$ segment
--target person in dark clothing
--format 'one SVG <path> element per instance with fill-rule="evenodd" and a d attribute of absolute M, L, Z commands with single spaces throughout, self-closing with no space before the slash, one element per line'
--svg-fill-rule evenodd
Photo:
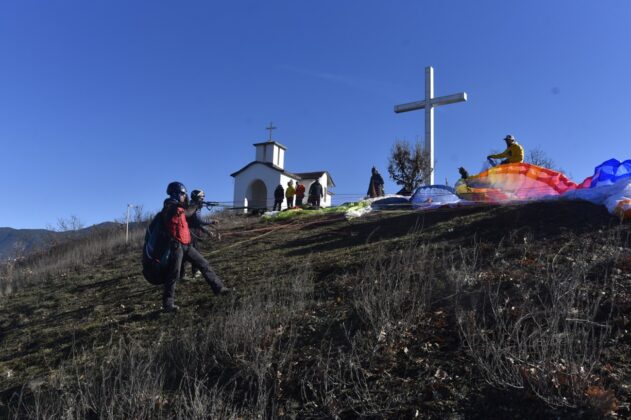
<path fill-rule="evenodd" d="M 214 236 L 212 232 L 208 229 L 208 226 L 216 224 L 215 220 L 207 221 L 201 217 L 201 209 L 205 199 L 205 195 L 204 191 L 195 189 L 191 193 L 191 205 L 197 206 L 197 209 L 191 216 L 187 216 L 186 218 L 191 234 L 191 246 L 197 249 L 197 244 L 204 234 L 208 236 Z M 194 279 L 201 276 L 201 269 L 195 264 L 191 262 L 191 273 Z M 180 273 L 181 277 L 180 280 L 185 280 L 185 261 L 183 260 Z"/>
<path fill-rule="evenodd" d="M 199 267 L 205 279 L 216 295 L 230 293 L 231 289 L 223 285 L 222 281 L 214 272 L 206 260 L 191 244 L 191 235 L 186 218 L 196 212 L 199 208 L 197 204 L 186 205 L 187 199 L 186 188 L 181 182 L 171 182 L 167 188 L 168 197 L 164 202 L 164 206 L 161 213 L 164 225 L 171 238 L 171 255 L 170 264 L 164 284 L 163 303 L 164 312 L 173 312 L 179 310 L 174 301 L 176 283 L 180 276 L 180 272 L 183 260 L 190 261 Z"/>
<path fill-rule="evenodd" d="M 384 196 L 384 180 L 375 167 L 372 167 L 372 173 L 367 194 L 371 198 Z"/>
<path fill-rule="evenodd" d="M 276 188 L 274 192 L 274 196 L 275 202 L 274 201 L 273 211 L 277 210 L 280 211 L 285 197 L 284 196 L 284 190 L 281 184 L 279 184 Z"/>
<path fill-rule="evenodd" d="M 323 196 L 323 189 L 318 179 L 316 179 L 314 183 L 310 186 L 309 190 L 308 199 L 310 204 L 318 209 L 320 206 L 320 201 Z"/>

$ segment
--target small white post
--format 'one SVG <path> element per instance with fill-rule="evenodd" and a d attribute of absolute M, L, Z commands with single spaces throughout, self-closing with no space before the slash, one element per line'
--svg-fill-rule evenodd
<path fill-rule="evenodd" d="M 135 208 L 139 207 L 137 205 L 127 204 L 126 217 L 126 244 L 128 243 L 129 231 L 129 212 L 130 208 Z"/>
<path fill-rule="evenodd" d="M 248 201 L 247 197 L 245 197 L 243 203 L 244 210 L 243 211 L 244 214 L 247 214 L 248 210 Z"/>

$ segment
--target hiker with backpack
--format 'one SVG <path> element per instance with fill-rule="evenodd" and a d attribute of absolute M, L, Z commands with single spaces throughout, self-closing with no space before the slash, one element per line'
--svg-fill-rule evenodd
<path fill-rule="evenodd" d="M 198 266 L 204 277 L 216 295 L 229 293 L 231 289 L 223 285 L 222 281 L 214 272 L 206 260 L 191 244 L 191 233 L 186 219 L 202 207 L 198 202 L 193 202 L 187 207 L 187 192 L 185 186 L 179 182 L 171 182 L 167 188 L 168 197 L 164 202 L 164 206 L 160 215 L 164 227 L 170 238 L 170 263 L 167 269 L 164 283 L 163 308 L 165 312 L 174 312 L 179 308 L 174 304 L 175 290 L 176 283 L 180 276 L 182 261 L 189 261 Z"/>
<path fill-rule="evenodd" d="M 197 244 L 204 234 L 211 236 L 215 235 L 206 227 L 217 224 L 216 220 L 206 221 L 201 217 L 201 208 L 203 207 L 205 199 L 205 194 L 203 190 L 196 189 L 191 192 L 190 199 L 191 205 L 196 207 L 196 211 L 191 215 L 186 217 L 187 222 L 191 233 L 191 247 L 197 248 Z M 192 262 L 191 263 L 191 274 L 193 278 L 198 278 L 202 274 L 199 266 Z M 180 274 L 180 280 L 185 280 L 185 262 L 183 259 Z"/>

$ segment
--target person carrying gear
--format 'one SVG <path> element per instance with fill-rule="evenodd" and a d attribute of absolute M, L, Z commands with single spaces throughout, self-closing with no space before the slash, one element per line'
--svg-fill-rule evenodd
<path fill-rule="evenodd" d="M 320 206 L 320 201 L 323 196 L 323 189 L 318 179 L 317 178 L 311 186 L 310 186 L 308 199 L 310 204 L 318 209 Z"/>
<path fill-rule="evenodd" d="M 460 179 L 455 183 L 455 187 L 454 188 L 457 194 L 461 194 L 466 193 L 470 191 L 470 189 L 467 183 L 467 180 L 469 177 L 468 171 L 463 167 L 459 167 L 458 170 L 460 175 Z"/>
<path fill-rule="evenodd" d="M 293 185 L 293 181 L 291 180 L 290 180 L 287 185 L 288 185 L 286 190 L 285 191 L 285 195 L 287 202 L 287 207 L 288 209 L 293 207 L 294 205 L 294 198 L 296 191 L 296 190 Z"/>
<path fill-rule="evenodd" d="M 163 222 L 166 229 L 171 238 L 171 261 L 164 284 L 163 305 L 164 312 L 173 312 L 179 310 L 174 302 L 176 282 L 180 277 L 180 272 L 183 260 L 189 261 L 197 265 L 208 283 L 216 295 L 230 293 L 231 289 L 223 285 L 222 281 L 214 272 L 206 260 L 191 244 L 191 235 L 188 224 L 187 219 L 200 208 L 197 204 L 186 205 L 188 199 L 185 186 L 179 182 L 171 182 L 167 188 L 168 197 L 164 202 L 162 212 Z"/>
<path fill-rule="evenodd" d="M 518 144 L 516 140 L 513 136 L 509 134 L 504 139 L 506 143 L 507 147 L 504 152 L 487 156 L 487 159 L 492 166 L 510 163 L 522 163 L 524 160 L 524 150 L 522 146 Z M 495 159 L 505 159 L 498 163 L 492 160 Z"/>
<path fill-rule="evenodd" d="M 384 181 L 382 177 L 374 166 L 373 166 L 371 171 L 372 173 L 369 184 L 367 195 L 372 198 L 384 196 Z"/>
<path fill-rule="evenodd" d="M 281 210 L 283 199 L 284 201 L 284 190 L 281 184 L 279 184 L 276 188 L 274 192 L 274 196 L 275 200 L 273 208 L 273 211 L 276 211 L 276 209 Z"/>
<path fill-rule="evenodd" d="M 301 206 L 302 206 L 305 193 L 305 188 L 304 183 L 300 182 L 297 184 L 296 191 L 296 206 L 300 207 Z"/>
<path fill-rule="evenodd" d="M 191 246 L 197 249 L 197 243 L 204 233 L 209 236 L 214 236 L 213 232 L 212 232 L 206 227 L 218 223 L 214 220 L 206 221 L 201 217 L 201 209 L 204 204 L 205 199 L 205 195 L 204 191 L 195 189 L 191 193 L 191 205 L 197 206 L 197 210 L 190 216 L 186 218 L 191 234 Z M 201 272 L 197 264 L 191 263 L 191 273 L 194 279 L 201 276 Z M 180 273 L 181 277 L 180 280 L 185 280 L 185 262 L 183 260 Z"/>

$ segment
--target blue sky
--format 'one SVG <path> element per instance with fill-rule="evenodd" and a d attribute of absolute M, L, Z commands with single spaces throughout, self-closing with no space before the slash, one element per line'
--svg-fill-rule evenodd
<path fill-rule="evenodd" d="M 273 137 L 287 147 L 286 169 L 297 172 L 329 169 L 341 195 L 365 194 L 372 164 L 386 176 L 387 156 L 395 139 L 422 140 L 424 129 L 423 111 L 395 114 L 392 106 L 424 98 L 424 68 L 430 64 L 435 70 L 435 95 L 440 96 L 466 91 L 469 101 L 436 109 L 436 180 L 454 182 L 461 164 L 476 173 L 489 152 L 503 149 L 502 137 L 511 132 L 526 149 L 540 147 L 577 182 L 590 175 L 596 165 L 609 158 L 629 159 L 631 81 L 631 2 L 625 0 L 577 1 L 470 1 L 278 0 L 257 1 L 52 1 L 8 0 L 0 3 L 0 180 L 5 197 L 0 208 L 0 226 L 39 229 L 75 214 L 86 225 L 123 217 L 127 203 L 140 204 L 147 212 L 160 209 L 168 181 L 179 180 L 190 189 L 203 188 L 210 200 L 231 201 L 234 181 L 229 175 L 254 159 L 253 143 L 265 140 L 270 120 L 278 127 Z M 399 189 L 387 179 L 386 192 Z"/>

